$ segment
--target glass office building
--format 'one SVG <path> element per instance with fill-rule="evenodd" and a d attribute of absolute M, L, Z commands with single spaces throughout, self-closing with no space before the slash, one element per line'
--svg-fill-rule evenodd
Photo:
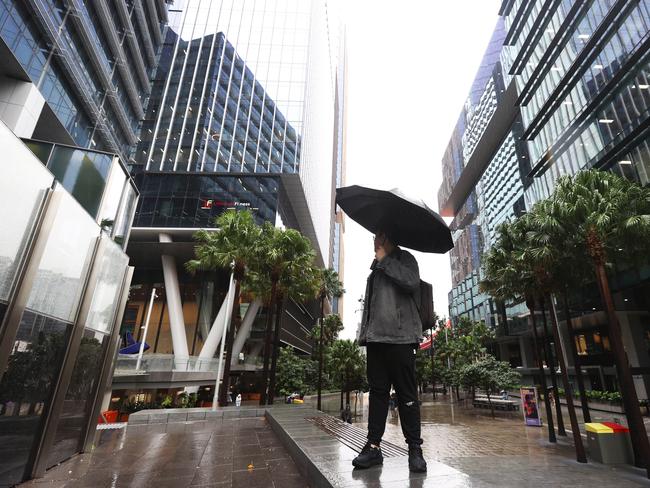
<path fill-rule="evenodd" d="M 29 125 L 8 123 L 15 133 L 21 136 L 116 153 L 125 161 L 129 161 L 138 140 L 140 126 L 151 92 L 150 78 L 157 64 L 157 53 L 162 42 L 168 7 L 164 0 L 138 1 L 131 0 L 79 2 L 28 0 L 1 0 L 0 5 L 0 56 L 3 61 L 0 71 L 0 103 L 5 113 L 5 121 L 17 119 L 25 106 L 29 107 L 28 114 L 23 113 L 22 118 L 33 119 Z"/>
<path fill-rule="evenodd" d="M 0 141 L 4 156 L 0 165 L 0 216 L 4 225 L 0 243 L 0 486 L 12 486 L 24 479 L 42 475 L 44 470 L 91 446 L 104 393 L 110 381 L 121 316 L 125 307 L 132 270 L 124 250 L 137 200 L 137 191 L 125 167 L 116 155 L 32 141 L 20 141 L 4 123 L 0 122 Z"/>
<path fill-rule="evenodd" d="M 478 240 L 458 236 L 458 258 L 452 257 L 453 290 L 450 295 L 450 312 L 452 316 L 466 315 L 492 322 L 497 329 L 500 354 L 514 365 L 523 365 L 526 374 L 534 364 L 527 323 L 528 313 L 523 303 L 494 304 L 493 310 L 472 314 L 476 302 L 483 302 L 477 287 L 481 271 L 475 265 L 472 243 L 478 241 L 481 252 L 488 250 L 494 239 L 494 230 L 499 223 L 531 208 L 536 202 L 549 196 L 559 176 L 593 168 L 611 171 L 646 185 L 650 156 L 648 145 L 650 89 L 650 1 L 598 0 L 589 2 L 504 0 L 500 12 L 506 30 L 500 60 L 504 99 L 486 118 L 485 130 L 475 138 L 466 138 L 457 146 L 472 154 L 461 164 L 443 163 L 444 181 L 439 194 L 442 211 L 455 217 L 456 232 L 477 232 Z M 570 298 L 570 311 L 576 332 L 571 338 L 562 323 L 562 333 L 576 344 L 583 373 L 594 389 L 615 390 L 617 385 L 606 325 L 607 321 L 595 284 L 574 292 Z M 650 333 L 647 308 L 648 266 L 635 269 L 614 269 L 611 278 L 615 304 L 624 332 L 624 339 L 635 377 L 639 398 L 647 398 L 650 375 L 650 354 L 646 343 Z M 469 280 L 456 284 L 471 268 L 475 269 Z M 480 153 L 482 164 L 473 165 L 472 157 Z M 500 142 L 498 146 L 488 143 L 496 137 Z M 570 373 L 576 374 L 569 357 Z M 503 130 L 491 132 L 493 126 Z"/>
<path fill-rule="evenodd" d="M 505 200 L 499 196 L 499 187 L 502 166 L 510 167 L 513 181 L 511 185 L 516 186 L 517 174 L 513 173 L 512 166 L 518 164 L 512 150 L 514 143 L 511 136 L 508 140 L 511 113 L 503 113 L 509 99 L 503 78 L 500 58 L 505 32 L 503 20 L 499 19 L 489 43 L 467 99 L 457 122 L 442 160 L 443 181 L 438 194 L 439 204 L 443 215 L 454 217 L 451 228 L 455 246 L 450 252 L 452 275 L 452 289 L 449 294 L 450 312 L 452 319 L 464 314 L 476 320 L 483 320 L 496 327 L 496 305 L 489 297 L 479 291 L 481 255 L 489 242 L 492 220 L 486 217 L 486 208 L 491 214 L 506 215 L 513 207 L 512 197 Z"/>
<path fill-rule="evenodd" d="M 224 325 L 215 319 L 226 302 L 229 279 L 227 272 L 192 276 L 185 271 L 184 263 L 193 257 L 193 233 L 200 228 L 215 228 L 215 218 L 227 209 L 250 209 L 259 223 L 267 222 L 300 230 L 313 244 L 319 266 L 333 266 L 334 259 L 340 257 L 340 232 L 334 218 L 334 185 L 343 179 L 344 109 L 344 65 L 338 25 L 329 16 L 325 1 L 282 0 L 275 2 L 256 2 L 191 0 L 175 2 L 169 13 L 169 24 L 132 168 L 141 195 L 128 252 L 136 266 L 134 283 L 138 290 L 129 301 L 124 328 L 139 338 L 151 289 L 157 289 L 151 321 L 145 340 L 152 347 L 145 355 L 152 366 L 158 368 L 156 383 L 132 374 L 125 361 L 114 380 L 115 397 L 144 398 L 149 401 L 180 388 L 199 388 L 198 395 L 209 403 L 213 398 L 201 386 L 213 387 L 217 372 L 178 373 L 189 363 L 214 360 L 220 340 L 209 339 Z M 246 294 L 239 310 L 243 318 L 249 309 L 255 313 L 252 325 L 237 330 L 233 355 L 234 387 L 245 395 L 259 392 L 258 380 L 267 310 Z M 301 304 L 288 300 L 279 339 L 304 354 L 312 353 L 307 335 L 318 313 L 316 304 Z"/>
<path fill-rule="evenodd" d="M 133 270 L 125 252 L 139 195 L 127 166 L 137 144 L 142 120 L 151 94 L 151 77 L 156 67 L 169 6 L 164 0 L 138 1 L 127 0 L 82 2 L 28 0 L 22 1 L 4 0 L 0 4 L 0 141 L 4 156 L 0 164 L 0 212 L 4 226 L 0 240 L 0 486 L 11 486 L 25 479 L 40 476 L 48 468 L 93 446 L 97 419 L 110 386 L 121 321 Z"/>

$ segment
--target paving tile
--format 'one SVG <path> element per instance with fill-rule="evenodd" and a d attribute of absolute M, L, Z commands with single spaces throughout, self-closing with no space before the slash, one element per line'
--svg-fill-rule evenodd
<path fill-rule="evenodd" d="M 204 466 L 206 467 L 201 467 L 196 470 L 195 475 L 192 481 L 192 486 L 213 484 L 231 482 L 232 480 L 232 471 L 229 467 L 223 466 Z"/>
<path fill-rule="evenodd" d="M 238 471 L 232 473 L 232 488 L 243 488 L 272 487 L 273 483 L 269 473 L 267 470 L 253 470 L 251 471 Z"/>
<path fill-rule="evenodd" d="M 240 471 L 249 469 L 248 466 L 252 464 L 254 467 L 253 469 L 257 470 L 262 469 L 267 470 L 266 459 L 262 456 L 243 456 L 239 457 L 234 457 L 232 461 L 232 471 Z"/>

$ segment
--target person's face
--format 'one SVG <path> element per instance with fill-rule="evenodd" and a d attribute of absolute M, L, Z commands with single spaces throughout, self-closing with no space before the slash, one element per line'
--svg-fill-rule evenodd
<path fill-rule="evenodd" d="M 386 237 L 384 233 L 380 231 L 376 234 L 375 235 L 373 239 L 374 249 L 375 253 L 378 249 L 378 248 L 384 246 L 386 242 Z"/>

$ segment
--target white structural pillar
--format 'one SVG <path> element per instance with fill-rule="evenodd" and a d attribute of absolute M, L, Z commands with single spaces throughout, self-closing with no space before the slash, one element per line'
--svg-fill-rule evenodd
<path fill-rule="evenodd" d="M 0 76 L 0 119 L 19 137 L 32 138 L 42 110 L 44 106 L 45 100 L 38 88 L 32 83 L 2 76 Z"/>
<path fill-rule="evenodd" d="M 250 335 L 255 318 L 262 304 L 261 299 L 255 299 L 249 306 L 245 314 L 241 324 L 237 332 L 237 334 L 233 344 L 231 364 L 237 364 L 239 355 L 242 350 L 246 340 L 247 340 Z"/>
<path fill-rule="evenodd" d="M 217 407 L 223 372 L 223 365 L 225 341 L 227 331 L 230 324 L 230 318 L 232 310 L 232 305 L 234 296 L 233 281 L 233 275 L 231 274 L 229 290 L 225 302 L 228 304 L 226 308 L 226 319 L 225 319 L 221 337 L 221 344 L 218 362 L 218 369 L 213 399 L 213 410 L 216 410 Z"/>
<path fill-rule="evenodd" d="M 169 255 L 161 255 L 163 271 L 166 297 L 171 329 L 173 352 L 176 360 L 186 360 L 189 356 L 182 304 L 179 284 L 176 265 L 174 257 Z M 172 242 L 171 236 L 167 234 L 161 233 L 158 238 L 161 243 Z"/>
<path fill-rule="evenodd" d="M 199 359 L 213 359 L 221 341 L 224 330 L 230 319 L 230 312 L 232 309 L 232 303 L 234 300 L 234 286 L 232 276 L 231 277 L 228 292 L 213 323 L 208 335 L 204 342 L 203 346 L 199 355 Z"/>

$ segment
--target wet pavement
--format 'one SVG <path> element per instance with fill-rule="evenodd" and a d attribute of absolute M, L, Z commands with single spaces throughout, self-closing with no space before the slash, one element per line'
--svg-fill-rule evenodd
<path fill-rule="evenodd" d="M 424 401 L 422 407 L 422 422 L 423 452 L 429 463 L 429 476 L 423 481 L 412 480 L 408 486 L 417 487 L 439 486 L 496 487 L 556 487 L 560 486 L 583 487 L 650 487 L 650 480 L 645 479 L 645 471 L 631 466 L 607 466 L 591 460 L 586 465 L 576 462 L 571 434 L 567 437 L 558 437 L 558 444 L 551 444 L 547 442 L 548 427 L 528 427 L 524 425 L 521 412 L 498 412 L 493 420 L 488 410 L 477 410 L 454 403 L 447 398 L 432 402 L 429 394 L 429 401 Z M 399 445 L 404 442 L 398 419 L 392 419 L 389 415 L 384 439 Z M 446 475 L 447 482 L 443 484 L 428 481 L 433 473 L 430 467 L 439 470 L 438 462 L 455 473 Z M 382 486 L 393 486 L 382 482 L 386 466 L 376 474 Z M 364 425 L 366 415 L 356 418 L 360 426 Z"/>
<path fill-rule="evenodd" d="M 461 487 L 629 487 L 650 486 L 644 471 L 630 466 L 606 466 L 592 460 L 587 464 L 576 463 L 571 437 L 560 437 L 557 444 L 548 444 L 546 427 L 525 427 L 520 413 L 498 412 L 494 420 L 486 410 L 475 410 L 452 402 L 446 397 L 432 403 L 430 397 L 422 405 L 422 422 L 423 450 L 430 469 L 424 474 L 410 474 L 405 456 L 386 457 L 383 466 L 360 471 L 352 469 L 351 461 L 358 453 L 318 427 L 312 422 L 316 412 L 309 408 L 283 408 L 271 413 L 269 418 L 247 418 L 129 426 L 126 431 L 104 431 L 99 445 L 93 453 L 78 456 L 47 472 L 46 477 L 20 486 L 91 487 L 186 487 L 195 486 L 269 488 L 318 487 Z M 388 417 L 384 440 L 404 447 L 399 420 Z M 365 430 L 364 411 L 355 425 Z"/>
<path fill-rule="evenodd" d="M 244 418 L 193 422 L 130 426 L 125 430 L 102 431 L 98 447 L 90 454 L 80 455 L 46 472 L 45 477 L 20 485 L 21 488 L 63 487 L 68 488 L 142 487 L 171 488 L 199 487 L 240 488 L 301 488 L 309 486 L 264 418 Z"/>

